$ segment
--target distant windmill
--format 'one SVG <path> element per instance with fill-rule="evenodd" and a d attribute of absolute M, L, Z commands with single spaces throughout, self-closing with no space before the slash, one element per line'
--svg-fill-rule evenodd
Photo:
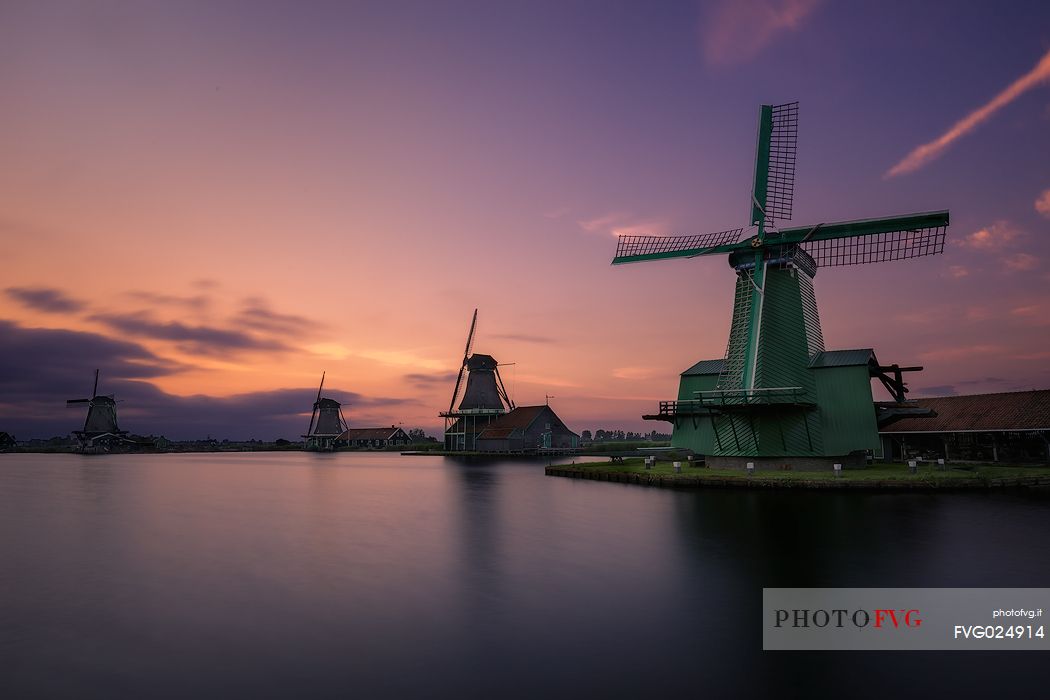
<path fill-rule="evenodd" d="M 747 460 L 769 461 L 771 466 L 810 465 L 821 466 L 878 446 L 876 415 L 869 380 L 878 377 L 901 403 L 907 390 L 900 373 L 922 369 L 879 365 L 870 349 L 825 351 L 812 280 L 820 267 L 845 266 L 909 259 L 942 253 L 950 214 L 944 211 L 780 229 L 776 222 L 791 219 L 797 142 L 798 103 L 761 106 L 754 182 L 749 204 L 752 235 L 745 236 L 743 227 L 712 234 L 679 236 L 621 235 L 613 264 L 673 258 L 724 255 L 736 273 L 735 301 L 725 357 L 699 362 L 682 374 L 678 400 L 661 402 L 659 414 L 644 417 L 674 423 L 674 444 L 707 455 L 709 464 L 743 467 Z M 691 316 L 693 301 L 682 307 L 683 321 Z"/>
<path fill-rule="evenodd" d="M 515 407 L 506 390 L 498 369 L 499 363 L 490 355 L 471 352 L 476 328 L 478 310 L 475 308 L 463 356 L 448 411 L 440 414 L 445 420 L 445 441 L 447 450 L 472 450 L 475 435 L 495 418 Z M 465 373 L 467 380 L 458 408 L 456 404 Z"/>
<path fill-rule="evenodd" d="M 77 439 L 79 448 L 83 451 L 92 451 L 109 447 L 116 443 L 124 442 L 127 431 L 120 430 L 117 422 L 116 407 L 116 401 L 113 394 L 104 396 L 98 394 L 99 374 L 99 369 L 96 369 L 92 394 L 91 398 L 72 399 L 67 401 L 67 406 L 72 405 L 87 404 L 88 409 L 83 428 L 72 433 Z"/>
<path fill-rule="evenodd" d="M 302 435 L 306 442 L 306 449 L 316 451 L 333 451 L 337 439 L 347 430 L 347 424 L 341 412 L 341 404 L 337 401 L 327 398 L 322 398 L 322 393 L 325 375 L 323 371 L 316 399 L 313 405 L 313 409 L 307 434 Z"/>
<path fill-rule="evenodd" d="M 307 442 L 307 449 L 317 451 L 330 451 L 335 448 L 335 442 L 346 429 L 346 422 L 342 415 L 342 405 L 334 399 L 321 399 L 321 391 L 324 387 L 324 373 L 321 372 L 321 384 L 317 388 L 317 398 L 314 402 L 314 410 L 310 417 L 310 425 L 303 437 Z"/>

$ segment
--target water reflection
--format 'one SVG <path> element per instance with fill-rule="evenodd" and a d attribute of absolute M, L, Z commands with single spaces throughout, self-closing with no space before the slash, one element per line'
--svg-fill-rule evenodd
<path fill-rule="evenodd" d="M 900 677 L 883 673 L 887 655 L 762 654 L 758 609 L 763 586 L 1043 586 L 1050 577 L 1050 544 L 1043 534 L 1050 504 L 1046 494 L 880 494 L 713 491 L 686 492 L 547 477 L 538 461 L 467 461 L 392 454 L 270 454 L 79 457 L 4 454 L 0 469 L 0 649 L 11 672 L 0 675 L 0 697 L 290 697 L 561 697 L 683 695 L 738 696 L 814 696 L 851 687 L 863 675 L 866 689 L 889 695 L 903 687 Z M 1015 687 L 1040 688 L 1050 670 L 1011 658 L 924 654 L 889 659 L 911 685 L 939 695 L 966 690 L 997 672 L 1008 672 Z"/>

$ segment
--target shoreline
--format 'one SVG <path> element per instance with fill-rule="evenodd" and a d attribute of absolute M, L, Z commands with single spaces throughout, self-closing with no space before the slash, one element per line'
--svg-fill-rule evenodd
<path fill-rule="evenodd" d="M 750 475 L 700 467 L 684 467 L 681 473 L 670 472 L 667 467 L 645 470 L 640 461 L 616 465 L 610 463 L 558 465 L 545 467 L 545 475 L 662 488 L 687 489 L 744 489 L 910 491 L 965 491 L 1007 488 L 1050 488 L 1050 468 L 1043 466 L 1024 467 L 1006 466 L 989 466 L 941 471 L 927 469 L 911 475 L 903 464 L 869 469 L 845 470 L 840 477 L 827 472 L 764 471 Z"/>

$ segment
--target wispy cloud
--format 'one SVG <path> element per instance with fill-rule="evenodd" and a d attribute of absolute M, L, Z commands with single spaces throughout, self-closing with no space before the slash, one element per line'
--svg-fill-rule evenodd
<path fill-rule="evenodd" d="M 1042 314 L 1042 307 L 1037 304 L 1035 305 L 1028 305 L 1011 309 L 1009 313 L 1014 316 L 1029 317 Z"/>
<path fill-rule="evenodd" d="M 996 377 L 985 377 L 987 378 L 964 380 L 958 382 L 959 385 L 969 385 L 992 384 L 1000 384 L 1007 383 L 1007 379 Z"/>
<path fill-rule="evenodd" d="M 1016 253 L 1003 258 L 1002 262 L 1005 268 L 1011 271 L 1028 271 L 1036 269 L 1039 265 L 1039 258 L 1033 255 L 1026 253 Z"/>
<path fill-rule="evenodd" d="M 1038 352 L 1024 354 L 1020 354 L 1012 356 L 1012 359 L 1028 361 L 1037 360 L 1050 360 L 1050 351 L 1040 351 Z"/>
<path fill-rule="evenodd" d="M 441 372 L 437 373 L 410 373 L 404 375 L 404 380 L 409 383 L 420 388 L 446 385 L 451 387 L 459 374 L 456 372 Z"/>
<path fill-rule="evenodd" d="M 613 369 L 612 374 L 615 378 L 631 380 L 636 380 L 647 379 L 656 376 L 665 372 L 666 368 L 661 368 L 638 366 L 622 367 Z"/>
<path fill-rule="evenodd" d="M 273 339 L 262 338 L 240 331 L 208 326 L 192 326 L 177 321 L 165 322 L 155 320 L 142 313 L 133 313 L 125 314 L 107 313 L 91 315 L 88 319 L 103 324 L 114 330 L 136 337 L 175 342 L 184 351 L 192 354 L 209 355 L 223 354 L 234 351 L 258 350 L 263 351 L 281 351 L 290 349 L 283 343 Z"/>
<path fill-rule="evenodd" d="M 11 287 L 4 290 L 6 295 L 12 299 L 33 310 L 52 313 L 75 313 L 86 307 L 83 302 L 71 297 L 59 289 L 42 287 Z"/>
<path fill-rule="evenodd" d="M 518 342 L 522 342 L 540 344 L 552 344 L 558 341 L 554 338 L 543 336 L 524 334 L 493 334 L 488 337 L 495 339 L 503 339 Z"/>
<path fill-rule="evenodd" d="M 634 234 L 648 234 L 659 235 L 665 230 L 665 224 L 654 221 L 642 221 L 628 213 L 618 212 L 611 212 L 591 219 L 576 221 L 580 228 L 590 233 L 604 233 L 615 236 Z"/>
<path fill-rule="evenodd" d="M 1039 197 L 1035 200 L 1034 205 L 1037 212 L 1046 218 L 1050 218 L 1050 189 L 1048 189 L 1043 191 Z"/>
<path fill-rule="evenodd" d="M 184 308 L 196 311 L 201 311 L 211 304 L 211 298 L 203 294 L 185 296 L 155 293 L 143 290 L 133 290 L 125 293 L 128 298 L 155 306 L 171 306 Z"/>
<path fill-rule="evenodd" d="M 280 313 L 271 310 L 266 300 L 256 297 L 245 299 L 243 308 L 235 318 L 236 324 L 250 329 L 280 335 L 290 335 L 299 336 L 305 333 L 315 331 L 322 327 L 321 323 L 299 315 Z"/>
<path fill-rule="evenodd" d="M 970 274 L 970 270 L 967 267 L 959 265 L 953 265 L 949 267 L 947 272 L 948 276 L 954 279 L 960 279 L 966 277 Z"/>
<path fill-rule="evenodd" d="M 926 361 L 941 360 L 939 361 L 955 360 L 967 357 L 992 355 L 1002 353 L 1004 349 L 1002 346 L 991 344 L 975 344 L 971 345 L 962 345 L 933 349 L 922 353 L 918 356 L 923 360 Z"/>
<path fill-rule="evenodd" d="M 998 221 L 988 226 L 980 229 L 963 237 L 962 239 L 958 239 L 958 245 L 969 248 L 980 250 L 998 250 L 1007 246 L 1020 237 L 1021 233 L 1007 221 Z"/>
<path fill-rule="evenodd" d="M 577 223 L 584 231 L 591 232 L 605 232 L 610 230 L 612 225 L 619 221 L 622 221 L 627 215 L 621 212 L 611 212 L 606 214 L 584 220 L 577 221 Z"/>
<path fill-rule="evenodd" d="M 780 34 L 799 29 L 803 22 L 820 5 L 820 0 L 723 0 L 714 5 L 703 21 L 701 28 L 704 56 L 709 64 L 735 64 L 745 62 L 755 57 Z"/>
<path fill-rule="evenodd" d="M 915 171 L 937 158 L 957 140 L 974 130 L 981 124 L 989 119 L 998 111 L 1031 89 L 1050 80 L 1050 51 L 1048 51 L 1034 68 L 1016 80 L 986 104 L 967 115 L 936 139 L 913 149 L 909 154 L 885 173 L 884 178 L 889 178 Z"/>

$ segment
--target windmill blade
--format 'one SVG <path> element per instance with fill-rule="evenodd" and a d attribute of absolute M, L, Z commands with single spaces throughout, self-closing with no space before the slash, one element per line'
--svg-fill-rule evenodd
<path fill-rule="evenodd" d="M 94 385 L 93 389 L 92 396 L 96 396 L 100 370 L 96 368 L 95 374 Z"/>
<path fill-rule="evenodd" d="M 797 149 L 798 121 L 798 101 L 779 105 L 766 105 L 761 108 L 754 184 L 751 211 L 751 223 L 756 225 L 763 221 L 770 223 L 780 220 L 790 220 L 792 215 L 794 178 Z"/>
<path fill-rule="evenodd" d="M 450 403 L 449 412 L 453 412 L 455 403 L 463 377 L 464 372 L 466 368 L 466 363 L 464 362 L 461 366 Z"/>
<path fill-rule="evenodd" d="M 325 372 L 323 370 L 322 376 L 317 395 L 317 400 L 316 398 L 315 403 L 320 400 L 325 376 Z"/>
<path fill-rule="evenodd" d="M 809 254 L 819 267 L 843 266 L 902 260 L 943 253 L 949 217 L 948 210 L 910 215 L 835 223 L 781 230 L 779 237 L 767 237 L 767 243 L 795 243 Z"/>
<path fill-rule="evenodd" d="M 731 230 L 707 234 L 679 236 L 619 235 L 616 255 L 611 263 L 615 265 L 648 260 L 707 255 L 730 252 L 739 239 L 744 229 L 739 228 Z"/>
<path fill-rule="evenodd" d="M 81 399 L 67 400 L 67 405 L 86 403 L 90 403 L 93 399 L 86 398 Z"/>
<path fill-rule="evenodd" d="M 513 410 L 515 407 L 506 390 L 500 374 L 497 366 L 494 371 L 497 382 L 497 388 L 500 396 L 510 410 Z"/>
<path fill-rule="evenodd" d="M 476 323 L 478 310 L 477 307 L 474 311 L 472 320 L 465 348 L 463 360 L 464 365 L 471 352 L 473 340 L 476 328 Z"/>

